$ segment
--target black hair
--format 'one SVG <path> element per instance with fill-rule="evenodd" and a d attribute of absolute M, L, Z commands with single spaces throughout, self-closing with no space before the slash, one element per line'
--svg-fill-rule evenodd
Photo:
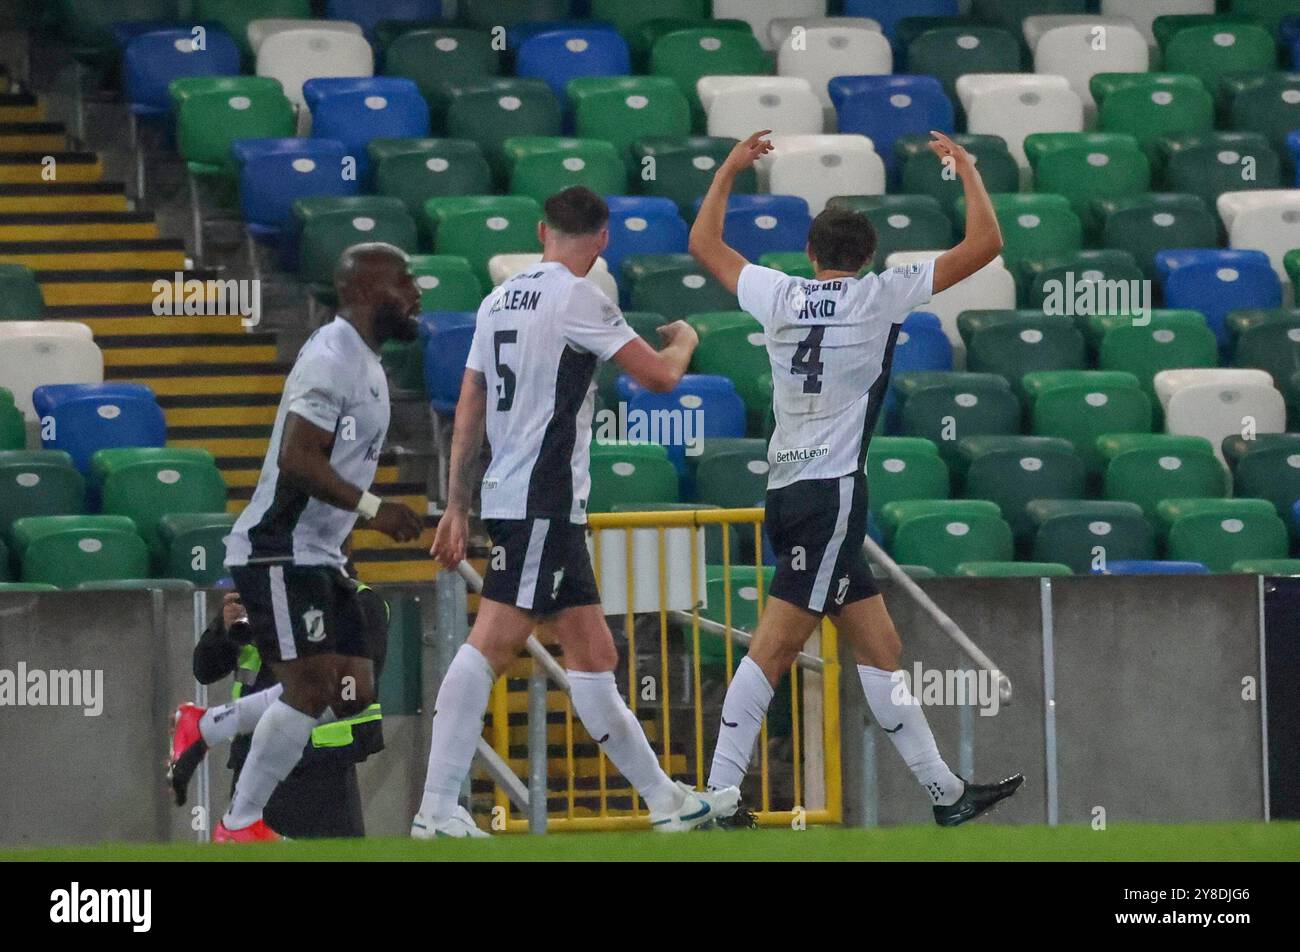
<path fill-rule="evenodd" d="M 811 257 L 821 270 L 855 272 L 861 270 L 874 256 L 877 244 L 877 234 L 870 220 L 863 214 L 843 208 L 827 208 L 815 218 L 809 231 L 808 242 Z"/>
<path fill-rule="evenodd" d="M 544 207 L 544 216 L 548 227 L 568 235 L 576 236 L 597 234 L 609 224 L 609 209 L 604 200 L 592 190 L 582 186 L 573 186 L 553 195 L 546 200 Z"/>

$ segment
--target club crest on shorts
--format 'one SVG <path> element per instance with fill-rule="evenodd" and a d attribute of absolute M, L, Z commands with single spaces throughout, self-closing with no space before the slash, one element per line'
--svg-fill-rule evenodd
<path fill-rule="evenodd" d="M 838 588 L 835 600 L 836 604 L 842 606 L 848 590 L 850 581 L 849 577 L 846 576 L 838 580 Z"/>
<path fill-rule="evenodd" d="M 312 608 L 302 614 L 307 641 L 316 643 L 324 640 L 325 636 L 324 614 L 320 609 Z"/>

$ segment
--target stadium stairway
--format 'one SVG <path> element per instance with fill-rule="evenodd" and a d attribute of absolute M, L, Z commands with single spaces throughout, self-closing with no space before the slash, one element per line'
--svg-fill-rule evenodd
<path fill-rule="evenodd" d="M 245 329 L 238 314 L 215 316 L 159 316 L 154 310 L 156 281 L 220 278 L 220 274 L 193 269 L 181 239 L 162 237 L 154 215 L 133 210 L 122 183 L 106 181 L 100 155 L 76 148 L 62 123 L 46 121 L 42 102 L 29 93 L 0 93 L 0 262 L 23 264 L 35 271 L 46 303 L 45 318 L 87 323 L 104 355 L 105 380 L 143 383 L 153 389 L 166 416 L 169 445 L 207 449 L 215 456 L 228 488 L 227 511 L 239 512 L 251 498 L 268 445 L 288 366 L 280 360 L 276 332 Z M 428 581 L 435 573 L 427 554 L 433 533 L 431 524 L 418 542 L 400 546 L 375 531 L 357 530 L 352 541 L 352 556 L 366 582 Z M 393 453 L 387 451 L 381 459 L 375 491 L 427 513 L 428 503 L 423 484 L 401 481 Z"/>

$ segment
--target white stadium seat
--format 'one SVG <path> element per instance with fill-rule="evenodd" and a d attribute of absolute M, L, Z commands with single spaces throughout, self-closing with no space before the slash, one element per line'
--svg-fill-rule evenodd
<path fill-rule="evenodd" d="M 710 136 L 744 139 L 759 129 L 771 129 L 776 135 L 804 135 L 821 133 L 824 128 L 823 106 L 806 80 L 792 77 L 747 76 L 706 76 L 698 80 L 697 87 L 707 118 L 707 131 Z"/>
<path fill-rule="evenodd" d="M 75 383 L 99 383 L 103 381 L 103 357 L 88 325 L 76 322 L 54 321 L 2 321 L 0 325 L 0 385 L 12 392 L 15 405 L 31 422 L 37 419 L 32 402 L 32 392 L 36 387 L 48 384 Z"/>
<path fill-rule="evenodd" d="M 1016 292 L 1015 280 L 1000 256 L 971 276 L 933 297 L 922 309 L 937 315 L 952 346 L 954 369 L 965 369 L 966 350 L 964 342 L 958 330 L 957 319 L 961 312 L 969 310 L 1002 310 L 1015 308 Z M 933 259 L 943 254 L 944 250 L 897 252 L 889 255 L 885 263 L 886 269 Z"/>
<path fill-rule="evenodd" d="M 1289 277 L 1284 266 L 1284 257 L 1291 249 L 1300 248 L 1300 189 L 1282 189 L 1278 190 L 1255 190 L 1222 193 L 1217 200 L 1217 209 L 1229 234 L 1229 247 L 1260 250 L 1268 254 L 1272 266 L 1284 286 L 1289 284 Z"/>
<path fill-rule="evenodd" d="M 1131 21 L 1124 17 L 1043 15 L 1027 17 L 1024 23 L 1025 38 L 1033 52 L 1035 71 L 1040 74 L 1064 76 L 1083 101 L 1085 109 L 1090 112 L 1096 108 L 1089 86 L 1092 75 L 1104 72 L 1146 72 L 1150 64 L 1150 51 L 1145 39 Z"/>
<path fill-rule="evenodd" d="M 277 33 L 306 28 L 321 30 L 329 30 L 359 36 L 363 35 L 362 27 L 354 22 L 342 20 L 310 20 L 287 18 L 264 18 L 251 21 L 247 29 L 247 37 L 252 53 L 256 56 L 266 38 Z"/>
<path fill-rule="evenodd" d="M 1154 386 L 1165 412 L 1166 431 L 1173 434 L 1203 437 L 1211 443 L 1217 456 L 1223 461 L 1222 442 L 1227 436 L 1239 436 L 1246 432 L 1263 433 L 1284 432 L 1286 423 L 1286 409 L 1284 397 L 1274 386 L 1271 378 L 1265 371 L 1221 368 L 1164 370 L 1154 377 Z"/>
<path fill-rule="evenodd" d="M 828 89 L 829 80 L 842 75 L 876 75 L 893 73 L 892 49 L 888 40 L 879 30 L 855 26 L 844 26 L 829 22 L 830 26 L 807 26 L 800 32 L 793 32 L 783 39 L 777 57 L 777 73 L 782 76 L 800 77 L 806 79 L 826 110 L 833 108 Z"/>
<path fill-rule="evenodd" d="M 881 32 L 882 28 L 879 22 L 867 17 L 785 17 L 773 19 L 769 24 L 768 33 L 772 49 L 779 49 L 797 26 L 807 29 L 828 27 L 843 29 L 855 29 Z"/>
<path fill-rule="evenodd" d="M 756 164 L 760 191 L 781 195 L 795 195 L 807 200 L 812 216 L 819 214 L 831 198 L 840 195 L 867 195 L 884 194 L 886 185 L 885 165 L 868 137 L 860 135 L 805 135 L 801 136 L 772 136 L 774 150 Z"/>
<path fill-rule="evenodd" d="M 511 277 L 538 263 L 543 256 L 539 253 L 518 253 L 516 254 L 501 254 L 490 257 L 488 264 L 489 273 L 495 287 Z M 599 257 L 587 277 L 594 283 L 614 302 L 618 302 L 618 288 L 604 257 Z"/>
<path fill-rule="evenodd" d="M 319 29 L 314 27 L 275 32 L 264 39 L 256 59 L 256 75 L 273 77 L 281 82 L 286 96 L 297 106 L 304 106 L 302 86 L 309 79 L 327 77 L 368 77 L 374 74 L 373 52 L 368 42 L 360 35 L 329 29 Z"/>
<path fill-rule="evenodd" d="M 1152 25 L 1155 17 L 1167 15 L 1198 14 L 1211 14 L 1215 12 L 1215 0 L 1102 0 L 1101 9 L 1102 14 L 1124 17 L 1130 19 L 1150 46 L 1156 46 Z"/>
<path fill-rule="evenodd" d="M 742 20 L 749 23 L 755 36 L 764 48 L 770 50 L 774 48 L 770 38 L 769 25 L 773 19 L 781 17 L 824 17 L 827 12 L 827 0 L 712 0 L 712 16 L 717 19 L 729 19 Z"/>
<path fill-rule="evenodd" d="M 1078 132 L 1083 130 L 1083 102 L 1065 77 L 1039 74 L 967 74 L 957 80 L 957 92 L 967 116 L 968 132 L 1001 136 L 1023 170 L 1029 167 L 1022 143 L 1027 135 L 1042 132 Z"/>

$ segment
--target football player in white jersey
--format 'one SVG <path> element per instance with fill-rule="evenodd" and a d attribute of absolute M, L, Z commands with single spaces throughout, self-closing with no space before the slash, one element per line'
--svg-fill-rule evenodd
<path fill-rule="evenodd" d="M 502 283 L 482 304 L 455 414 L 448 505 L 439 523 L 432 553 L 451 570 L 466 556 L 469 508 L 484 435 L 491 449 L 491 462 L 481 482 L 481 510 L 492 544 L 478 615 L 470 635 L 449 666 L 436 700 L 425 792 L 410 833 L 417 838 L 485 836 L 457 800 L 479 738 L 492 684 L 516 658 L 534 627 L 550 634 L 561 644 L 574 708 L 591 737 L 647 803 L 653 829 L 664 832 L 685 831 L 733 814 L 740 794 L 735 786 L 705 793 L 675 782 L 663 771 L 639 723 L 618 693 L 613 674 L 619 658 L 603 613 L 586 544 L 586 511 L 595 372 L 599 361 L 613 360 L 641 385 L 658 393 L 673 389 L 684 373 L 699 338 L 681 320 L 658 328 L 666 346 L 657 353 L 628 326 L 619 310 L 587 276 L 607 244 L 609 211 L 603 199 L 584 187 L 573 187 L 549 198 L 539 228 L 543 261 Z"/>
<path fill-rule="evenodd" d="M 342 548 L 357 519 L 401 542 L 417 538 L 422 529 L 422 518 L 404 505 L 380 499 L 370 492 L 390 418 L 388 386 L 378 353 L 386 339 L 414 340 L 420 295 L 404 252 L 390 244 L 372 243 L 350 247 L 342 255 L 334 275 L 340 309 L 334 321 L 321 327 L 305 342 L 287 379 L 265 461 L 253 498 L 226 539 L 226 562 L 244 604 L 256 646 L 284 689 L 257 721 L 249 751 L 228 810 L 212 836 L 215 842 L 246 842 L 279 839 L 261 817 L 273 791 L 297 766 L 315 726 L 360 713 L 374 701 L 375 685 L 364 616 L 354 581 L 347 576 Z"/>
<path fill-rule="evenodd" d="M 971 155 L 945 135 L 935 132 L 929 147 L 962 181 L 968 207 L 963 242 L 932 260 L 875 274 L 860 274 L 875 253 L 876 235 L 868 218 L 847 210 L 826 209 L 813 220 L 806 246 L 816 277 L 810 281 L 752 264 L 723 241 L 724 212 L 735 176 L 774 148 L 765 130 L 738 144 L 718 170 L 690 233 L 690 251 L 763 326 L 773 373 L 775 428 L 770 445 L 765 527 L 778 559 L 768 599 L 746 656 L 738 666 L 725 698 L 709 786 L 731 788 L 743 780 L 775 686 L 826 614 L 830 614 L 855 655 L 865 697 L 873 715 L 931 799 L 937 823 L 950 827 L 974 818 L 1017 790 L 1024 778 L 1018 774 L 991 786 L 967 783 L 952 772 L 941 757 L 924 714 L 898 675 L 901 642 L 862 551 L 867 525 L 866 450 L 883 401 L 899 326 L 912 310 L 995 260 L 1003 246 L 994 210 Z M 752 815 L 741 806 L 729 825 L 753 825 Z"/>

